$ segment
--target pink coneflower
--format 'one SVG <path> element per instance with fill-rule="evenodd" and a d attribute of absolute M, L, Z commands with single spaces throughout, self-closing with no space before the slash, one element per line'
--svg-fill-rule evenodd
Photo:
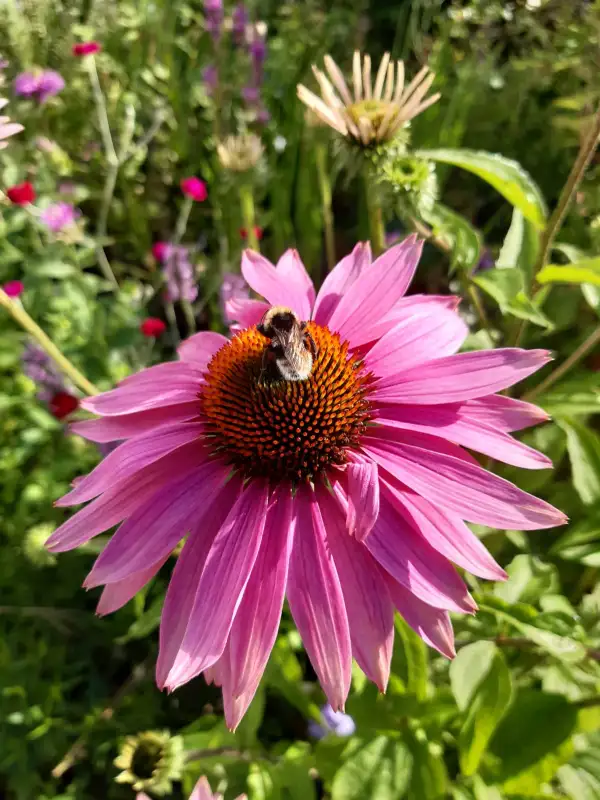
<path fill-rule="evenodd" d="M 183 194 L 197 202 L 202 202 L 206 200 L 208 196 L 208 194 L 205 182 L 196 177 L 189 177 L 181 180 L 180 185 Z"/>
<path fill-rule="evenodd" d="M 206 777 L 202 776 L 196 784 L 188 800 L 222 800 L 222 795 L 218 793 L 213 794 L 209 783 Z M 136 800 L 150 800 L 149 796 L 144 793 L 138 793 L 136 796 Z M 236 800 L 247 800 L 247 794 L 242 794 L 237 797 Z"/>
<path fill-rule="evenodd" d="M 19 280 L 12 280 L 4 284 L 2 288 L 7 295 L 12 298 L 16 298 L 20 296 L 23 292 L 25 288 L 24 283 Z"/>
<path fill-rule="evenodd" d="M 73 430 L 93 441 L 128 439 L 58 502 L 62 507 L 93 501 L 63 524 L 48 541 L 51 551 L 68 551 L 122 522 L 85 581 L 87 587 L 104 585 L 98 612 L 117 610 L 154 576 L 184 536 L 188 536 L 170 581 L 162 614 L 157 684 L 172 690 L 200 674 L 222 686 L 227 724 L 235 729 L 255 693 L 277 634 L 284 596 L 332 709 L 342 709 L 349 689 L 352 658 L 383 691 L 388 679 L 394 631 L 394 608 L 425 641 L 450 658 L 455 654 L 449 612 L 473 613 L 477 607 L 452 563 L 492 581 L 506 576 L 463 520 L 496 528 L 524 530 L 553 527 L 566 521 L 562 512 L 483 469 L 464 447 L 513 465 L 534 469 L 551 467 L 548 458 L 508 435 L 548 418 L 535 406 L 497 394 L 547 363 L 548 351 L 511 349 L 457 353 L 468 334 L 453 297 L 404 296 L 418 263 L 422 245 L 413 235 L 372 262 L 369 244 L 359 244 L 327 277 L 318 295 L 296 251 L 287 251 L 275 267 L 261 255 L 245 250 L 241 270 L 250 287 L 265 299 L 239 303 L 237 322 L 243 329 L 231 339 L 210 331 L 196 334 L 179 346 L 180 362 L 157 365 L 125 379 L 118 388 L 82 401 L 83 407 L 101 418 L 76 424 Z M 286 363 L 285 332 L 296 329 L 301 345 Z M 288 307 L 270 315 L 268 327 L 258 325 L 271 305 Z"/>
<path fill-rule="evenodd" d="M 4 115 L 0 115 L 0 149 L 5 149 L 8 145 L 7 139 L 20 132 L 24 129 L 22 124 L 12 122 L 8 116 Z M 0 98 L 0 109 L 3 109 L 9 101 L 4 98 Z"/>
<path fill-rule="evenodd" d="M 90 41 L 88 42 L 77 43 L 73 45 L 72 50 L 73 55 L 79 57 L 83 57 L 89 55 L 98 53 L 100 51 L 101 47 L 99 43 L 95 41 Z"/>
<path fill-rule="evenodd" d="M 40 217 L 41 221 L 45 224 L 48 229 L 55 233 L 59 232 L 74 225 L 80 213 L 70 204 L 63 201 L 59 201 L 50 205 L 41 212 Z"/>

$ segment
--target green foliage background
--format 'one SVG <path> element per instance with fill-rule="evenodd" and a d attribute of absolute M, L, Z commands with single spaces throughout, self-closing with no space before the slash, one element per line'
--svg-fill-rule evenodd
<path fill-rule="evenodd" d="M 57 242 L 24 210 L 4 204 L 0 221 L 0 282 L 24 279 L 23 305 L 86 376 L 104 390 L 143 365 L 174 355 L 169 333 L 151 349 L 138 330 L 144 315 L 162 315 L 161 278 L 149 253 L 153 241 L 170 238 L 180 208 L 179 178 L 196 173 L 208 182 L 209 201 L 193 207 L 185 241 L 196 242 L 195 261 L 200 294 L 194 310 L 199 328 L 224 330 L 217 296 L 222 273 L 238 270 L 242 220 L 235 183 L 222 176 L 215 154 L 216 135 L 248 128 L 261 131 L 266 160 L 254 187 L 258 224 L 265 229 L 262 250 L 274 258 L 284 247 L 297 246 L 317 284 L 325 273 L 320 187 L 315 153 L 325 145 L 339 256 L 369 231 L 360 182 L 344 170 L 328 133 L 309 129 L 295 94 L 297 81 L 311 82 L 310 65 L 328 51 L 347 69 L 354 48 L 406 58 L 411 73 L 429 59 L 442 100 L 413 123 L 407 159 L 383 172 L 384 217 L 389 231 L 404 231 L 412 219 L 430 226 L 440 248 L 429 243 L 418 273 L 416 291 L 463 293 L 472 349 L 511 344 L 520 332 L 525 345 L 554 350 L 557 366 L 587 346 L 561 378 L 536 388 L 552 367 L 522 386 L 554 419 L 521 438 L 553 458 L 554 470 L 529 472 L 494 464 L 492 469 L 564 510 L 571 517 L 567 529 L 531 532 L 476 530 L 510 576 L 501 586 L 468 579 L 481 611 L 473 618 L 455 618 L 458 656 L 451 664 L 431 650 L 398 618 L 392 679 L 384 697 L 357 670 L 346 709 L 357 725 L 353 737 L 312 739 L 307 731 L 324 700 L 287 612 L 262 687 L 236 734 L 225 730 L 219 692 L 198 679 L 169 696 L 158 692 L 153 681 L 159 615 L 172 563 L 135 599 L 111 617 L 95 618 L 96 597 L 80 587 L 102 540 L 55 558 L 42 545 L 65 514 L 51 503 L 100 459 L 96 447 L 69 433 L 36 398 L 36 386 L 19 371 L 25 336 L 2 310 L 0 324 L 0 796 L 11 800 L 133 797 L 130 787 L 115 783 L 117 754 L 125 736 L 156 728 L 181 736 L 188 761 L 172 796 L 186 798 L 200 773 L 231 799 L 244 790 L 252 800 L 395 800 L 591 799 L 600 797 L 600 428 L 600 358 L 589 342 L 598 332 L 600 308 L 600 192 L 596 160 L 592 161 L 549 258 L 533 283 L 542 232 L 598 105 L 600 3 L 563 0 L 445 3 L 440 0 L 249 3 L 252 18 L 268 25 L 268 55 L 263 95 L 272 119 L 258 129 L 239 98 L 249 67 L 240 50 L 220 55 L 227 66 L 222 102 L 215 106 L 202 83 L 202 70 L 213 57 L 200 0 L 25 0 L 0 4 L 0 52 L 9 62 L 7 77 L 35 66 L 55 68 L 66 77 L 66 90 L 42 107 L 14 99 L 9 112 L 27 128 L 0 156 L 0 188 L 31 178 L 42 205 L 57 197 L 59 183 L 69 181 L 86 225 L 78 243 Z M 135 145 L 119 171 L 105 236 L 95 235 L 107 176 L 87 74 L 69 48 L 86 37 L 103 42 L 98 67 L 114 138 L 129 137 Z M 96 247 L 102 243 L 122 288 L 116 294 L 97 268 Z M 419 174 L 436 175 L 437 188 L 426 198 Z M 485 253 L 496 263 L 492 269 L 475 269 Z M 179 334 L 189 332 L 181 309 L 176 309 Z M 39 135 L 55 144 L 42 150 Z"/>

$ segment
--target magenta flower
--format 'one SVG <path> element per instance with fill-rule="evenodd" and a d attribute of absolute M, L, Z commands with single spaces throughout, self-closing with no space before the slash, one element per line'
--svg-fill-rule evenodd
<path fill-rule="evenodd" d="M 197 202 L 203 202 L 207 199 L 208 195 L 206 183 L 200 179 L 194 176 L 183 178 L 180 182 L 180 187 L 183 194 Z"/>
<path fill-rule="evenodd" d="M 372 262 L 369 244 L 360 244 L 328 275 L 318 295 L 296 251 L 287 251 L 275 266 L 259 254 L 245 250 L 241 271 L 253 291 L 266 299 L 239 301 L 236 320 L 243 330 L 230 339 L 213 332 L 197 333 L 179 346 L 179 361 L 151 367 L 127 378 L 115 389 L 81 401 L 84 408 L 100 418 L 74 424 L 74 430 L 94 442 L 127 439 L 87 476 L 79 478 L 59 506 L 90 503 L 58 528 L 48 542 L 52 552 L 66 551 L 121 523 L 88 575 L 85 587 L 104 586 L 97 611 L 102 614 L 118 609 L 155 575 L 181 540 L 187 538 L 172 575 L 162 614 L 156 678 L 159 686 L 174 689 L 200 674 L 222 687 L 227 725 L 235 729 L 254 695 L 275 642 L 285 596 L 313 666 L 333 710 L 342 710 L 350 686 L 352 658 L 383 691 L 388 680 L 393 641 L 395 608 L 426 642 L 450 658 L 455 654 L 449 612 L 473 613 L 477 608 L 454 564 L 485 579 L 503 579 L 506 575 L 463 521 L 518 530 L 548 528 L 565 522 L 562 512 L 480 467 L 467 448 L 522 468 L 550 468 L 549 459 L 509 435 L 548 418 L 534 405 L 496 394 L 541 368 L 549 359 L 547 351 L 511 349 L 457 353 L 468 334 L 453 297 L 405 296 L 423 247 L 413 235 Z M 307 319 L 301 362 L 303 380 L 286 380 L 284 353 L 256 327 L 271 305 L 288 307 L 276 321 L 281 329 Z"/>
<path fill-rule="evenodd" d="M 2 288 L 7 296 L 14 299 L 19 297 L 23 292 L 25 288 L 24 283 L 20 280 L 11 280 L 4 284 Z"/>
<path fill-rule="evenodd" d="M 70 204 L 63 201 L 51 204 L 40 213 L 40 220 L 53 232 L 57 233 L 73 225 L 76 221 L 80 212 Z"/>
<path fill-rule="evenodd" d="M 57 94 L 65 88 L 65 81 L 59 73 L 53 70 L 42 70 L 44 71 L 25 72 L 18 75 L 15 80 L 14 85 L 14 90 L 17 95 L 33 97 L 43 104 L 48 98 Z"/>

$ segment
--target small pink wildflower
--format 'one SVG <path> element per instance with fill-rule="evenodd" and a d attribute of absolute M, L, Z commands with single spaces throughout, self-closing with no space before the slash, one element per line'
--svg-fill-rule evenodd
<path fill-rule="evenodd" d="M 80 213 L 70 204 L 63 201 L 59 201 L 48 206 L 40 215 L 40 219 L 46 226 L 50 230 L 55 233 L 62 231 L 66 228 L 73 226 Z"/>
<path fill-rule="evenodd" d="M 231 339 L 213 332 L 198 333 L 181 343 L 178 362 L 160 364 L 129 377 L 116 389 L 81 401 L 83 407 L 100 418 L 74 424 L 74 430 L 95 442 L 127 439 L 57 504 L 66 506 L 89 503 L 54 532 L 47 545 L 55 552 L 73 549 L 115 525 L 122 523 L 94 564 L 84 586 L 104 586 L 97 611 L 103 614 L 120 608 L 155 575 L 184 536 L 187 540 L 174 568 L 162 613 L 156 678 L 159 686 L 173 690 L 200 674 L 222 687 L 226 724 L 235 729 L 254 696 L 276 638 L 285 596 L 313 667 L 334 712 L 343 708 L 350 687 L 352 659 L 383 692 L 389 677 L 396 609 L 427 643 L 451 659 L 455 652 L 449 612 L 475 613 L 476 605 L 454 564 L 484 579 L 501 580 L 507 576 L 464 522 L 517 530 L 547 529 L 566 522 L 562 512 L 482 468 L 469 449 L 518 467 L 541 470 L 552 466 L 548 458 L 509 435 L 548 418 L 533 405 L 498 394 L 542 367 L 550 359 L 547 351 L 512 348 L 458 353 L 468 333 L 453 297 L 405 296 L 423 247 L 413 235 L 372 261 L 369 244 L 359 244 L 327 277 L 318 294 L 296 251 L 287 251 L 275 266 L 258 253 L 244 251 L 241 274 L 261 300 L 239 300 L 236 321 L 241 330 Z M 283 379 L 275 346 L 258 328 L 270 306 L 286 306 L 279 324 L 291 324 L 290 313 L 306 323 L 310 370 L 303 380 Z"/>
<path fill-rule="evenodd" d="M 99 43 L 95 41 L 90 41 L 88 42 L 77 43 L 73 45 L 72 50 L 73 55 L 79 57 L 83 57 L 89 55 L 98 53 L 100 51 L 101 47 Z"/>
<path fill-rule="evenodd" d="M 207 188 L 205 182 L 198 178 L 192 176 L 181 180 L 180 186 L 183 194 L 197 202 L 204 202 L 208 196 Z"/>
<path fill-rule="evenodd" d="M 24 283 L 19 280 L 13 280 L 4 284 L 2 288 L 7 295 L 12 298 L 16 298 L 20 296 L 23 292 L 25 288 Z"/>

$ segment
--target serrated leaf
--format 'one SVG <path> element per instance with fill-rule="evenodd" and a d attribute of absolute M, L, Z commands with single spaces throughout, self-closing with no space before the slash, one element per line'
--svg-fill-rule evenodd
<path fill-rule="evenodd" d="M 546 206 L 540 190 L 529 174 L 517 162 L 497 154 L 465 149 L 435 149 L 416 152 L 420 157 L 460 167 L 477 175 L 488 183 L 516 208 L 538 229 L 544 228 L 546 214 Z"/>
<path fill-rule="evenodd" d="M 561 265 L 549 264 L 542 268 L 537 275 L 537 280 L 540 284 L 553 283 L 585 284 L 600 285 L 600 258 L 588 258 L 566 265 Z"/>
<path fill-rule="evenodd" d="M 412 759 L 409 751 L 402 741 L 379 736 L 355 750 L 336 773 L 333 781 L 331 794 L 332 800 L 364 800 L 368 798 L 377 798 L 377 800 L 397 800 L 405 795 L 410 780 Z"/>
<path fill-rule="evenodd" d="M 573 420 L 562 420 L 558 422 L 567 435 L 567 448 L 571 463 L 574 487 L 583 503 L 589 505 L 600 501 L 600 436 L 580 422 Z"/>

